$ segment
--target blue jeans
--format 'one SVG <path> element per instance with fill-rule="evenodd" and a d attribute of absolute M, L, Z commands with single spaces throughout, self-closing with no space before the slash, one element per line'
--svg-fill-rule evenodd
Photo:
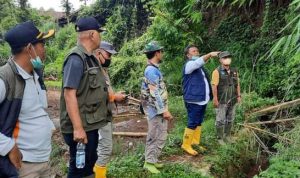
<path fill-rule="evenodd" d="M 76 166 L 76 148 L 77 144 L 78 143 L 73 140 L 73 133 L 71 134 L 63 134 L 64 139 L 66 143 L 69 147 L 70 157 L 69 165 L 68 178 L 82 178 L 94 174 L 93 172 L 93 168 L 97 160 L 97 156 L 98 136 L 98 130 L 94 130 L 92 131 L 86 132 L 87 136 L 88 142 L 86 145 L 85 150 L 86 157 L 85 158 L 85 167 L 81 169 L 77 169 Z"/>
<path fill-rule="evenodd" d="M 206 108 L 207 105 L 199 105 L 191 103 L 189 103 L 185 102 L 185 106 L 187 110 L 188 114 L 188 123 L 187 127 L 194 130 L 196 127 L 201 126 L 202 122 L 203 122 Z"/>

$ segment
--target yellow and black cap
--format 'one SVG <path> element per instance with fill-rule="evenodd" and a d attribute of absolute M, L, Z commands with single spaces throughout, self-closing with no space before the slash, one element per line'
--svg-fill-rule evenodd
<path fill-rule="evenodd" d="M 90 30 L 95 30 L 99 32 L 102 32 L 106 30 L 102 29 L 100 25 L 97 20 L 93 17 L 84 17 L 79 19 L 78 19 L 76 23 L 75 28 L 76 32 L 80 32 Z"/>
<path fill-rule="evenodd" d="M 53 36 L 55 32 L 54 29 L 49 30 L 47 33 L 40 32 L 37 28 L 32 21 L 28 21 L 19 24 L 7 31 L 7 32 L 5 35 L 5 41 L 7 41 L 12 49 L 18 49 L 22 47 L 24 47 L 30 43 L 35 43 L 43 41 Z"/>

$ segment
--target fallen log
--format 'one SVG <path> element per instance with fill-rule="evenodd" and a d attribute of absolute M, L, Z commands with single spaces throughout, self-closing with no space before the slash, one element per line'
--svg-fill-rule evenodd
<path fill-rule="evenodd" d="M 259 128 L 255 127 L 245 124 L 238 124 L 243 126 L 244 126 L 244 127 L 258 131 L 269 135 L 277 139 L 278 139 L 282 140 L 288 143 L 292 143 L 293 142 L 292 140 L 278 135 L 267 131 Z"/>
<path fill-rule="evenodd" d="M 295 106 L 300 105 L 300 98 L 292 101 L 285 102 L 274 106 L 272 106 L 268 107 L 252 113 L 248 116 L 252 117 L 251 116 L 257 117 L 269 114 L 270 113 L 276 112 L 283 109 L 295 107 Z"/>
<path fill-rule="evenodd" d="M 275 120 L 265 121 L 260 122 L 246 123 L 249 125 L 256 125 L 269 124 L 276 123 L 285 122 L 289 121 L 300 120 L 300 116 L 298 117 L 286 119 L 279 119 Z"/>
<path fill-rule="evenodd" d="M 136 137 L 140 137 L 147 136 L 147 133 L 145 132 L 113 132 L 113 135 L 119 136 L 123 136 Z"/>

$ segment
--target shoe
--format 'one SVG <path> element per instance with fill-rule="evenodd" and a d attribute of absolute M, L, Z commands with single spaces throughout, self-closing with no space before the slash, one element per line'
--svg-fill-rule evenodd
<path fill-rule="evenodd" d="M 106 176 L 107 168 L 105 167 L 98 166 L 96 163 L 93 169 L 93 170 L 95 174 L 95 178 L 106 178 Z"/>
<path fill-rule="evenodd" d="M 231 131 L 232 125 L 233 124 L 229 123 L 225 125 L 224 134 L 225 132 L 225 138 L 224 139 L 226 143 L 233 143 L 234 142 L 231 138 Z"/>
<path fill-rule="evenodd" d="M 218 127 L 216 128 L 217 132 L 218 143 L 221 145 L 225 145 L 225 143 L 223 139 L 224 139 L 224 126 L 220 126 L 222 127 Z"/>
<path fill-rule="evenodd" d="M 195 130 L 189 129 L 190 128 L 185 128 L 185 131 L 183 137 L 183 143 L 181 147 L 181 148 L 189 154 L 194 156 L 198 154 L 198 152 L 194 150 L 191 146 Z"/>
<path fill-rule="evenodd" d="M 161 172 L 156 168 L 154 164 L 145 162 L 143 168 L 149 171 L 150 173 L 155 174 L 157 174 Z"/>
<path fill-rule="evenodd" d="M 218 143 L 221 145 L 225 145 L 226 144 L 223 139 L 218 139 Z"/>
<path fill-rule="evenodd" d="M 154 163 L 154 166 L 159 169 L 164 167 L 164 164 L 160 163 Z"/>

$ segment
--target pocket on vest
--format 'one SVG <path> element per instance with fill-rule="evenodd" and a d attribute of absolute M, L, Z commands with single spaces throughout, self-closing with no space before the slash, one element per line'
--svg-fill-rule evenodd
<path fill-rule="evenodd" d="M 88 77 L 89 81 L 90 88 L 94 89 L 99 87 L 101 86 L 100 81 L 97 80 L 97 75 L 99 71 L 98 69 L 92 69 L 88 71 L 89 75 Z"/>
<path fill-rule="evenodd" d="M 103 106 L 105 103 L 101 101 L 93 101 L 95 102 L 88 103 L 84 105 L 83 109 L 84 113 L 83 113 L 85 117 L 88 124 L 91 124 L 99 122 L 105 119 L 106 119 L 107 115 L 107 110 L 103 110 L 104 106 Z"/>

